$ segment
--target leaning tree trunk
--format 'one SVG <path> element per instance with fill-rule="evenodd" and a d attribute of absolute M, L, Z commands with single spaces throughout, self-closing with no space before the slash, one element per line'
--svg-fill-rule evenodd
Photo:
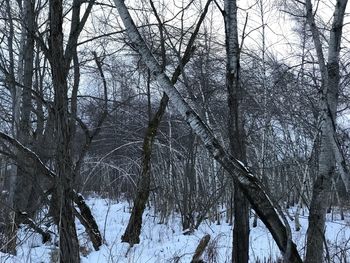
<path fill-rule="evenodd" d="M 142 171 L 140 179 L 137 188 L 137 194 L 134 203 L 131 215 L 129 220 L 128 225 L 122 237 L 122 242 L 128 242 L 131 246 L 140 242 L 139 235 L 140 237 L 142 222 L 142 216 L 145 209 L 146 204 L 148 200 L 150 192 L 150 187 L 151 177 L 150 172 L 151 158 L 153 143 L 155 137 L 162 117 L 165 112 L 166 107 L 168 102 L 168 96 L 164 94 L 160 103 L 159 109 L 149 124 L 146 133 L 143 144 L 142 152 Z"/>
<path fill-rule="evenodd" d="M 232 156 L 242 161 L 246 161 L 246 155 L 244 135 L 242 104 L 242 87 L 240 83 L 240 51 L 238 39 L 237 20 L 237 8 L 236 1 L 230 0 L 225 0 L 225 7 L 224 17 L 225 21 L 225 34 L 226 54 L 227 60 L 226 65 L 226 86 L 228 93 L 228 106 L 229 110 L 228 123 L 228 130 L 230 145 L 230 149 Z M 249 255 L 249 203 L 236 182 L 235 184 L 234 195 L 234 216 L 233 241 L 232 262 L 239 263 L 248 263 Z"/>
<path fill-rule="evenodd" d="M 138 183 L 136 196 L 134 201 L 134 205 L 131 214 L 127 227 L 122 237 L 122 242 L 126 242 L 131 245 L 140 243 L 140 236 L 142 224 L 142 218 L 149 196 L 151 179 L 150 173 L 151 157 L 154 139 L 157 133 L 158 128 L 167 106 L 169 99 L 168 95 L 164 93 L 157 111 L 154 117 L 150 121 L 147 128 L 146 134 L 144 138 L 142 152 L 142 171 L 140 179 Z M 179 65 L 175 70 L 171 80 L 172 85 L 176 83 L 185 65 L 188 63 L 193 52 L 193 45 L 202 23 L 206 15 L 211 0 L 208 0 L 191 37 Z M 154 8 L 154 10 L 158 20 L 160 30 L 162 33 L 162 24 Z M 165 50 L 165 43 L 163 37 L 161 40 L 162 50 Z M 164 70 L 165 62 L 165 52 L 163 55 L 163 62 L 162 71 Z M 152 2 L 151 2 L 153 9 L 154 7 Z"/>
<path fill-rule="evenodd" d="M 162 70 L 161 67 L 153 56 L 137 29 L 136 25 L 133 21 L 123 0 L 114 0 L 116 6 L 120 16 L 126 28 L 127 33 L 135 48 L 141 55 L 143 60 L 149 68 L 154 76 L 167 94 L 186 121 L 200 138 L 208 150 L 212 155 L 234 179 L 250 202 L 252 206 L 271 233 L 279 248 L 289 262 L 297 262 L 301 263 L 302 261 L 294 243 L 292 242 L 291 238 L 289 225 L 285 225 L 286 220 L 281 221 L 281 217 L 285 219 L 283 214 L 277 212 L 275 207 L 268 195 L 265 192 L 258 178 L 251 173 L 244 165 L 244 164 L 227 153 L 213 134 L 213 133 L 194 111 L 186 102 L 167 76 Z"/>
<path fill-rule="evenodd" d="M 307 0 L 305 5 L 306 9 L 306 17 L 312 34 L 322 78 L 321 111 L 321 143 L 319 157 L 319 173 L 316 179 L 313 190 L 309 216 L 309 227 L 307 233 L 307 241 L 306 258 L 305 262 L 310 263 L 316 263 L 323 262 L 323 251 L 325 239 L 325 224 L 327 205 L 324 201 L 329 199 L 330 192 L 336 164 L 335 159 L 335 148 L 333 142 L 336 130 L 336 119 L 337 101 L 340 77 L 339 72 L 339 58 L 342 30 L 347 0 L 338 0 L 336 3 L 333 18 L 332 27 L 330 31 L 330 35 L 328 51 L 328 61 L 326 65 L 319 31 L 315 23 L 314 14 L 312 8 L 311 0 Z"/>

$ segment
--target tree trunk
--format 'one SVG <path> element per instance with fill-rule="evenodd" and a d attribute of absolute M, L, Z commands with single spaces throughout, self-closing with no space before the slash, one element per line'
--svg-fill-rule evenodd
<path fill-rule="evenodd" d="M 236 1 L 226 0 L 224 17 L 225 21 L 225 38 L 227 63 L 226 70 L 226 86 L 228 93 L 228 106 L 229 110 L 228 123 L 228 130 L 230 145 L 230 149 L 232 156 L 242 161 L 246 161 L 246 156 L 244 134 L 242 105 L 242 87 L 240 83 L 240 54 L 238 38 L 237 23 L 237 10 Z M 233 241 L 232 262 L 239 263 L 248 263 L 249 255 L 249 209 L 247 200 L 238 185 L 235 182 L 234 197 L 234 216 Z"/>
<path fill-rule="evenodd" d="M 134 244 L 138 244 L 140 241 L 139 237 L 141 232 L 142 220 L 142 215 L 145 209 L 146 204 L 150 193 L 150 183 L 151 179 L 150 172 L 151 158 L 153 143 L 155 137 L 162 117 L 165 112 L 166 107 L 168 102 L 168 96 L 164 94 L 160 103 L 159 109 L 149 124 L 146 133 L 143 144 L 142 171 L 139 183 L 138 184 L 137 194 L 135 199 L 134 204 L 127 228 L 122 236 L 122 242 L 128 242 L 131 246 Z"/>
<path fill-rule="evenodd" d="M 339 57 L 343 23 L 347 0 L 338 0 L 335 6 L 333 17 L 332 27 L 330 31 L 330 35 L 328 51 L 328 61 L 326 65 L 319 31 L 315 23 L 314 14 L 312 8 L 311 0 L 305 2 L 307 21 L 310 27 L 318 59 L 322 79 L 321 110 L 322 108 L 321 118 L 321 143 L 319 157 L 319 173 L 316 179 L 313 190 L 309 216 L 309 227 L 307 233 L 307 245 L 305 262 L 310 263 L 316 263 L 323 262 L 323 251 L 325 239 L 324 235 L 325 229 L 325 223 L 327 208 L 327 203 L 324 201 L 329 199 L 335 168 L 335 149 L 333 141 L 336 130 L 336 120 L 337 102 L 339 83 Z"/>
<path fill-rule="evenodd" d="M 19 62 L 18 79 L 23 86 L 20 93 L 13 82 L 13 92 L 15 93 L 14 104 L 19 100 L 18 105 L 21 108 L 18 114 L 15 106 L 14 111 L 15 121 L 14 126 L 15 135 L 22 144 L 27 147 L 30 143 L 30 134 L 31 126 L 30 122 L 31 104 L 31 95 L 33 71 L 34 45 L 34 9 L 35 1 L 24 1 L 22 16 L 23 14 L 21 41 L 21 48 Z M 16 247 L 16 236 L 18 225 L 22 223 L 21 212 L 26 212 L 31 218 L 34 214 L 34 211 L 28 209 L 30 207 L 30 197 L 33 181 L 28 172 L 23 169 L 18 168 L 22 164 L 18 164 L 12 174 L 14 183 L 11 195 L 13 195 L 11 202 L 14 210 L 14 220 L 11 220 L 11 230 L 9 233 L 11 236 L 11 242 L 8 243 L 9 251 L 14 252 Z M 26 162 L 25 157 L 18 151 L 18 160 L 22 162 Z M 14 72 L 11 73 L 14 82 L 15 79 Z M 11 12 L 9 4 L 8 2 L 8 12 Z M 13 61 L 11 61 L 12 66 L 14 67 Z M 10 215 L 13 214 L 11 210 Z"/>
<path fill-rule="evenodd" d="M 24 15 L 23 28 L 24 32 L 23 59 L 23 75 L 22 102 L 19 126 L 17 136 L 19 141 L 26 147 L 30 146 L 30 132 L 31 128 L 30 119 L 30 114 L 32 110 L 32 105 L 31 96 L 33 72 L 34 50 L 34 9 L 35 1 L 24 1 L 23 11 Z M 28 173 L 22 169 L 18 169 L 15 196 L 15 200 L 16 210 L 23 211 L 30 213 L 29 216 L 32 216 L 33 211 L 27 211 L 28 203 L 33 181 Z M 26 158 L 19 152 L 18 158 L 20 161 Z"/>
<path fill-rule="evenodd" d="M 291 262 L 302 262 L 299 254 L 294 243 L 291 241 L 291 237 L 287 230 L 288 228 L 279 218 L 285 216 L 276 212 L 274 205 L 263 189 L 258 179 L 245 167 L 243 163 L 229 155 L 220 144 L 218 140 L 214 137 L 213 133 L 186 102 L 167 76 L 162 71 L 160 66 L 155 59 L 146 45 L 136 27 L 127 9 L 123 0 L 114 0 L 116 6 L 120 16 L 125 26 L 130 39 L 136 49 L 141 55 L 143 60 L 156 78 L 158 82 L 162 87 L 186 121 L 200 138 L 208 150 L 212 155 L 234 179 L 250 202 L 252 206 L 271 233 L 282 253 L 288 255 L 287 259 Z"/>
<path fill-rule="evenodd" d="M 69 123 L 68 100 L 68 92 L 67 77 L 69 66 L 64 56 L 63 47 L 63 5 L 62 0 L 50 0 L 50 35 L 49 42 L 51 71 L 54 90 L 55 131 L 56 145 L 57 145 L 56 154 L 56 168 L 57 172 L 56 185 L 52 199 L 54 203 L 52 211 L 55 222 L 58 226 L 59 232 L 60 262 L 65 263 L 73 263 L 80 262 L 78 241 L 74 219 L 75 219 L 72 195 L 73 193 L 73 184 L 74 180 L 73 173 L 73 165 L 71 153 L 71 131 Z"/>
<path fill-rule="evenodd" d="M 6 0 L 6 13 L 8 21 L 9 26 L 9 30 L 7 38 L 8 45 L 9 51 L 9 74 L 8 79 L 6 83 L 11 93 L 12 99 L 12 130 L 13 136 L 17 136 L 17 126 L 19 122 L 20 108 L 20 93 L 18 88 L 17 90 L 15 75 L 14 48 L 13 50 L 14 32 L 14 28 L 11 5 L 10 4 L 10 0 Z M 15 223 L 15 212 L 5 207 L 3 210 L 5 225 L 3 236 L 3 240 L 1 240 L 1 250 L 7 253 L 16 254 L 16 236 L 17 232 Z M 16 188 L 17 170 L 17 166 L 13 164 L 10 167 L 9 177 L 7 183 L 9 194 L 6 199 L 6 201 L 9 207 L 14 207 L 14 193 Z"/>

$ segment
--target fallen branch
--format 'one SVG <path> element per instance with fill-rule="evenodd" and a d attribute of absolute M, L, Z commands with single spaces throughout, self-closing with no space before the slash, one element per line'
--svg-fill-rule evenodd
<path fill-rule="evenodd" d="M 102 244 L 102 237 L 97 224 L 92 214 L 90 209 L 86 203 L 82 195 L 78 194 L 79 193 L 74 192 L 73 198 L 75 203 L 76 203 L 80 211 L 80 214 L 75 208 L 75 215 L 79 220 L 81 223 L 85 228 L 89 236 L 95 250 L 98 251 L 100 247 Z"/>
<path fill-rule="evenodd" d="M 99 250 L 99 248 L 102 244 L 102 238 L 99 230 L 95 220 L 92 214 L 90 209 L 85 202 L 83 197 L 79 194 L 73 191 L 72 197 L 74 202 L 76 203 L 80 211 L 80 214 L 77 210 L 76 216 L 81 222 L 84 226 L 94 246 L 95 250 Z M 22 144 L 14 138 L 0 131 L 0 139 L 10 144 L 36 164 L 41 174 L 45 175 L 46 179 L 47 177 L 54 186 L 55 183 L 55 178 L 57 178 L 57 175 L 41 161 L 40 157 L 34 152 Z M 25 213 L 22 212 L 21 215 L 24 218 L 23 223 L 28 225 L 43 236 L 43 240 L 46 240 L 48 237 L 41 229 L 37 227 L 29 217 L 25 217 Z M 17 161 L 16 155 L 12 154 L 6 154 L 11 158 Z M 46 192 L 51 194 L 52 187 Z"/>
<path fill-rule="evenodd" d="M 25 212 L 19 212 L 18 215 L 23 218 L 21 218 L 22 223 L 27 225 L 36 232 L 40 234 L 42 237 L 42 243 L 44 244 L 47 242 L 51 241 L 51 236 L 49 232 L 42 229 L 36 224 L 35 223 Z"/>
<path fill-rule="evenodd" d="M 27 225 L 33 230 L 42 236 L 42 242 L 43 244 L 49 241 L 51 241 L 51 236 L 49 232 L 44 230 L 37 225 L 32 218 L 30 218 L 26 212 L 20 211 L 16 211 L 10 206 L 5 203 L 6 202 L 0 201 L 1 205 L 5 207 L 11 211 L 15 212 L 17 217 L 18 217 L 17 220 L 23 224 Z M 0 248 L 0 252 L 1 250 L 3 248 Z"/>

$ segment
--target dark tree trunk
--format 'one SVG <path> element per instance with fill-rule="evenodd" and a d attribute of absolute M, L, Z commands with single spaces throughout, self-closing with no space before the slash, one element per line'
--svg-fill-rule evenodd
<path fill-rule="evenodd" d="M 165 111 L 168 101 L 168 96 L 164 94 L 161 100 L 159 108 L 157 112 L 153 118 L 149 123 L 144 140 L 143 144 L 142 171 L 140 179 L 138 185 L 137 193 L 134 202 L 134 204 L 127 228 L 122 236 L 122 241 L 130 244 L 131 245 L 138 244 L 140 241 L 139 237 L 141 232 L 142 222 L 142 216 L 145 209 L 146 204 L 148 200 L 150 192 L 150 187 L 151 177 L 150 172 L 151 158 L 153 143 L 155 137 L 162 117 Z"/>
<path fill-rule="evenodd" d="M 228 123 L 228 130 L 230 145 L 230 150 L 233 157 L 245 162 L 246 160 L 245 140 L 242 105 L 242 87 L 240 81 L 240 54 L 237 27 L 237 10 L 236 1 L 226 0 L 225 3 L 225 13 L 224 17 L 225 21 L 225 30 L 227 65 L 226 72 L 226 86 L 228 94 L 228 106 L 229 110 Z M 232 262 L 239 263 L 248 263 L 249 255 L 249 205 L 247 200 L 236 183 L 234 185 L 234 216 L 233 239 L 233 245 Z"/>
<path fill-rule="evenodd" d="M 31 96 L 33 72 L 34 52 L 34 9 L 35 1 L 24 1 L 23 9 L 24 15 L 23 28 L 24 32 L 23 47 L 23 75 L 22 101 L 20 118 L 17 136 L 19 141 L 26 147 L 30 147 L 31 140 L 30 131 L 31 129 L 30 116 L 32 109 L 32 103 Z M 33 211 L 27 211 L 28 203 L 33 180 L 25 169 L 18 169 L 16 186 L 15 197 L 15 209 L 19 211 L 25 211 L 31 216 L 33 216 Z M 19 152 L 18 160 L 21 161 L 26 162 L 26 156 L 24 156 Z"/>
<path fill-rule="evenodd" d="M 75 263 L 80 261 L 78 240 L 74 221 L 73 192 L 73 186 L 74 180 L 73 165 L 71 151 L 71 133 L 68 108 L 68 93 L 67 76 L 69 68 L 69 60 L 64 57 L 63 46 L 63 4 L 62 0 L 50 0 L 50 36 L 49 43 L 51 71 L 54 90 L 55 131 L 55 136 L 57 148 L 56 151 L 56 166 L 57 174 L 56 185 L 52 199 L 53 203 L 52 211 L 55 222 L 58 226 L 59 230 L 60 262 L 65 263 Z"/>
<path fill-rule="evenodd" d="M 236 184 L 234 196 L 234 218 L 233 241 L 233 262 L 248 262 L 249 256 L 249 204 L 246 198 L 242 192 Z"/>

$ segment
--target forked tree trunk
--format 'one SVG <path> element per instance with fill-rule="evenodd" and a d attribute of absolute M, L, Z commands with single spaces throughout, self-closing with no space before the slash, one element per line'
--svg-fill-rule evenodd
<path fill-rule="evenodd" d="M 68 92 L 67 77 L 69 66 L 64 56 L 63 45 L 63 4 L 62 0 L 50 0 L 50 33 L 49 44 L 51 71 L 54 90 L 55 131 L 56 145 L 57 145 L 56 154 L 56 168 L 57 172 L 56 185 L 52 199 L 53 203 L 52 210 L 55 222 L 58 226 L 59 231 L 60 263 L 75 263 L 80 262 L 79 247 L 74 218 L 75 220 L 72 195 L 73 191 L 73 165 L 71 153 L 71 134 L 69 122 L 68 101 Z"/>
<path fill-rule="evenodd" d="M 287 260 L 291 262 L 302 262 L 299 254 L 294 243 L 292 242 L 291 237 L 287 230 L 288 226 L 284 225 L 280 217 L 284 214 L 279 214 L 275 209 L 274 205 L 264 191 L 258 179 L 238 160 L 229 155 L 220 144 L 218 140 L 214 137 L 213 133 L 186 102 L 167 76 L 162 71 L 161 67 L 155 59 L 138 31 L 133 21 L 123 0 L 114 0 L 116 6 L 120 16 L 125 26 L 130 39 L 136 49 L 141 55 L 143 60 L 149 68 L 154 76 L 167 94 L 186 121 L 194 131 L 201 139 L 208 150 L 212 155 L 234 179 L 250 202 L 252 206 L 271 233 L 282 253 L 287 255 Z"/>
<path fill-rule="evenodd" d="M 49 24 L 50 26 L 49 47 L 46 53 L 48 53 L 51 66 L 52 79 L 54 90 L 55 136 L 57 146 L 56 153 L 56 166 L 57 172 L 55 189 L 52 197 L 53 205 L 52 210 L 54 218 L 59 227 L 60 243 L 60 262 L 68 262 L 73 263 L 80 262 L 78 241 L 74 219 L 73 195 L 74 175 L 72 155 L 72 138 L 73 134 L 72 123 L 69 111 L 68 101 L 68 87 L 67 80 L 70 64 L 76 51 L 78 38 L 88 18 L 95 0 L 90 0 L 85 8 L 83 15 L 80 14 L 82 1 L 77 0 L 73 0 L 71 23 L 69 36 L 64 51 L 63 44 L 63 0 L 49 0 Z M 77 103 L 73 100 L 72 103 Z"/>
<path fill-rule="evenodd" d="M 332 28 L 331 26 L 328 53 L 328 59 L 327 63 L 325 62 L 319 30 L 316 25 L 311 0 L 306 0 L 306 17 L 309 24 L 318 58 L 318 62 L 322 78 L 321 111 L 321 143 L 319 157 L 319 173 L 316 179 L 313 190 L 309 216 L 309 227 L 307 233 L 307 243 L 306 258 L 305 262 L 310 263 L 318 263 L 323 262 L 323 257 L 325 237 L 324 235 L 327 206 L 327 202 L 323 201 L 329 199 L 330 192 L 336 164 L 335 159 L 335 148 L 333 142 L 336 130 L 336 121 L 337 101 L 339 85 L 339 58 L 342 30 L 347 0 L 340 0 L 336 1 L 333 17 Z"/>

